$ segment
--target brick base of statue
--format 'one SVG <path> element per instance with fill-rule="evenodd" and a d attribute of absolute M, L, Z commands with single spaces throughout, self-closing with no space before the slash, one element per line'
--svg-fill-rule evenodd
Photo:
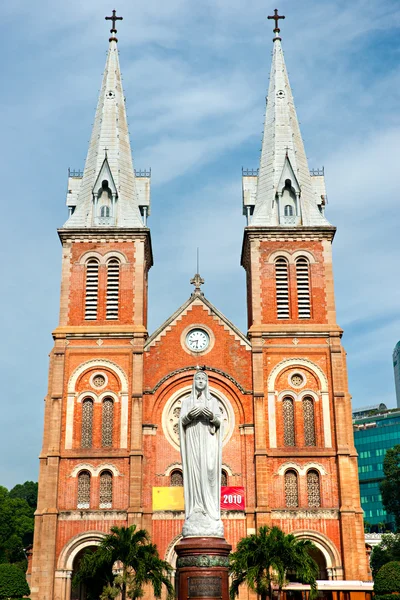
<path fill-rule="evenodd" d="M 201 537 L 188 537 L 182 539 L 175 548 L 177 555 L 177 594 L 178 600 L 200 599 L 229 600 L 229 583 L 228 579 L 229 565 L 229 555 L 232 548 L 223 538 Z"/>

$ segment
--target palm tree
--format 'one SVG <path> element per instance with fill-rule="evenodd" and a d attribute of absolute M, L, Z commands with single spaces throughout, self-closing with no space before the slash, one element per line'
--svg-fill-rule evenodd
<path fill-rule="evenodd" d="M 232 576 L 232 584 L 230 590 L 230 599 L 235 600 L 241 586 L 244 582 L 264 600 L 271 599 L 273 584 L 278 585 L 278 598 L 280 598 L 282 590 L 288 581 L 287 577 L 288 573 L 292 574 L 299 582 L 311 585 L 310 600 L 317 596 L 316 579 L 319 570 L 316 563 L 309 553 L 315 546 L 308 540 L 298 540 L 291 534 L 286 535 L 279 527 L 272 527 L 262 526 L 256 533 L 241 539 L 238 544 L 236 552 L 232 553 L 230 559 L 230 572 Z"/>
<path fill-rule="evenodd" d="M 83 556 L 75 581 L 86 584 L 89 600 L 93 589 L 93 597 L 99 598 L 98 589 L 94 590 L 93 582 L 100 580 L 102 585 L 102 600 L 114 598 L 120 593 L 122 600 L 140 598 L 143 594 L 143 586 L 151 583 L 156 599 L 161 596 L 163 585 L 167 588 L 167 600 L 172 600 L 174 596 L 174 589 L 169 577 L 172 568 L 167 562 L 160 559 L 156 545 L 150 543 L 148 532 L 142 529 L 138 529 L 134 526 L 124 527 L 112 526 L 110 534 L 103 539 L 95 552 L 89 552 Z M 116 574 L 111 572 L 114 564 L 119 563 L 121 567 Z"/>

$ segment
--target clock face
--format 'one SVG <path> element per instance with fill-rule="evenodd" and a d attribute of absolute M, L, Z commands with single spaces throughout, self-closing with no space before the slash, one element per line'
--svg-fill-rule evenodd
<path fill-rule="evenodd" d="M 210 340 L 209 336 L 207 332 L 201 329 L 193 329 L 187 334 L 186 339 L 186 344 L 190 350 L 199 352 L 204 350 L 208 347 Z"/>

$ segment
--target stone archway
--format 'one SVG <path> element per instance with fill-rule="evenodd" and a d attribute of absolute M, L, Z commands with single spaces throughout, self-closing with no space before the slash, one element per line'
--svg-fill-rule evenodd
<path fill-rule="evenodd" d="M 76 560 L 79 560 L 84 551 L 89 548 L 93 548 L 97 547 L 106 534 L 96 531 L 89 531 L 78 535 L 69 540 L 65 545 L 60 554 L 57 565 L 57 569 L 55 573 L 54 598 L 57 600 L 71 600 L 72 596 L 72 579 L 74 571 L 77 565 Z M 84 595 L 82 600 L 85 600 Z"/>

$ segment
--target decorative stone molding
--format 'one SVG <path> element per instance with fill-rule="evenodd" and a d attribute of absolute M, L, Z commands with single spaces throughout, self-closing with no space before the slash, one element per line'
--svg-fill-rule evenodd
<path fill-rule="evenodd" d="M 275 383 L 278 375 L 284 370 L 290 367 L 297 369 L 303 367 L 312 371 L 318 379 L 321 387 L 321 392 L 328 392 L 328 382 L 325 374 L 319 366 L 310 360 L 302 358 L 295 358 L 286 359 L 278 363 L 272 370 L 268 378 L 268 391 L 272 393 L 275 389 Z"/>
<path fill-rule="evenodd" d="M 283 475 L 287 469 L 293 469 L 297 471 L 299 475 L 306 475 L 307 471 L 311 469 L 317 470 L 321 475 L 327 475 L 327 472 L 322 465 L 314 462 L 309 462 L 304 465 L 300 465 L 294 461 L 286 462 L 280 466 L 277 472 L 278 475 Z"/>
<path fill-rule="evenodd" d="M 196 555 L 194 556 L 189 556 L 179 557 L 176 564 L 177 568 L 186 567 L 215 567 L 219 566 L 224 567 L 229 567 L 229 556 L 205 555 Z"/>
<path fill-rule="evenodd" d="M 106 510 L 81 510 L 77 510 L 69 511 L 60 511 L 58 519 L 61 521 L 101 521 L 126 520 L 126 511 Z"/>
<path fill-rule="evenodd" d="M 58 559 L 57 570 L 73 570 L 74 559 L 79 552 L 85 548 L 92 546 L 98 546 L 106 534 L 96 531 L 87 531 L 76 536 L 69 540 L 61 551 L 60 555 Z M 80 515 L 80 511 L 72 511 L 76 512 Z"/>
<path fill-rule="evenodd" d="M 283 520 L 288 519 L 314 519 L 333 520 L 339 518 L 339 511 L 336 509 L 323 509 L 320 508 L 316 509 L 289 509 L 271 510 L 271 518 Z"/>
<path fill-rule="evenodd" d="M 89 463 L 82 463 L 74 467 L 75 468 L 71 472 L 70 477 L 76 477 L 80 472 L 85 470 L 90 472 L 93 477 L 98 476 L 101 472 L 106 470 L 111 472 L 116 477 L 121 475 L 120 471 L 112 464 L 108 463 L 103 463 L 96 467 Z"/>
<path fill-rule="evenodd" d="M 70 377 L 68 384 L 68 393 L 74 393 L 78 378 L 86 371 L 94 368 L 98 369 L 107 368 L 114 372 L 120 381 L 121 385 L 121 393 L 128 393 L 128 379 L 125 373 L 121 367 L 112 361 L 105 359 L 96 359 L 94 360 L 86 361 L 80 365 L 75 369 Z"/>
<path fill-rule="evenodd" d="M 339 552 L 333 542 L 324 534 L 314 530 L 302 529 L 300 530 L 295 530 L 291 532 L 297 539 L 306 539 L 312 541 L 321 551 L 325 559 L 327 569 L 336 569 L 336 577 L 339 577 L 342 573 L 341 557 Z M 332 518 L 338 519 L 338 510 L 336 516 Z"/>
<path fill-rule="evenodd" d="M 181 374 L 187 372 L 196 372 L 196 365 L 185 367 L 172 371 L 158 381 L 154 388 L 146 390 L 142 393 L 145 395 L 151 395 L 155 393 L 162 384 L 172 377 L 176 375 Z M 209 372 L 215 373 L 222 376 L 227 379 L 237 387 L 242 394 L 247 395 L 251 395 L 253 394 L 252 390 L 246 390 L 242 387 L 240 383 L 227 373 L 219 369 L 208 366 L 206 366 L 206 371 Z"/>

